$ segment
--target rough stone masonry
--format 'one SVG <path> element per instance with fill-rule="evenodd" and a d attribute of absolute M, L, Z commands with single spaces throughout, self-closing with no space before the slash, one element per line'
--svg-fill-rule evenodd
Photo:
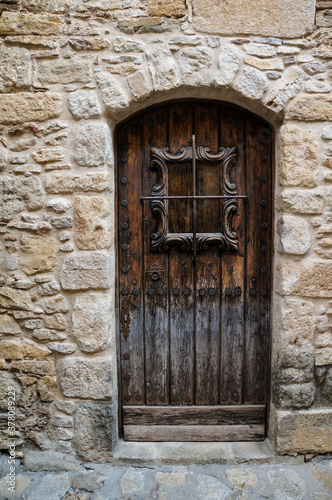
<path fill-rule="evenodd" d="M 0 339 L 1 448 L 6 449 L 10 442 L 7 424 L 7 392 L 10 385 L 16 391 L 16 443 L 20 457 L 30 449 L 65 453 L 86 461 L 109 462 L 117 444 L 117 366 L 115 309 L 114 202 L 114 169 L 112 133 L 116 124 L 131 113 L 154 103 L 182 97 L 211 98 L 231 102 L 257 113 L 274 125 L 276 131 L 275 194 L 275 242 L 272 376 L 269 435 L 279 454 L 332 452 L 332 90 L 332 2 L 309 0 L 227 0 L 17 0 L 0 0 Z"/>

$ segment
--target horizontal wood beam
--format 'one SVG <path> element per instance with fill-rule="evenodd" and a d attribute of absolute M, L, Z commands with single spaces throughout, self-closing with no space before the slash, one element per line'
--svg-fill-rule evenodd
<path fill-rule="evenodd" d="M 319 1 L 318 3 L 317 1 L 316 9 L 319 10 L 332 9 L 332 1 Z"/>
<path fill-rule="evenodd" d="M 211 426 L 192 425 L 184 426 L 170 426 L 164 425 L 152 426 L 124 425 L 124 439 L 130 441 L 188 441 L 211 442 L 234 441 L 256 441 L 263 440 L 265 436 L 265 425 L 239 425 Z"/>
<path fill-rule="evenodd" d="M 179 425 L 244 425 L 264 425 L 265 419 L 265 405 L 241 405 L 237 406 L 142 406 L 123 406 L 123 421 L 124 425 L 156 425 L 154 426 L 168 425 L 172 426 Z"/>

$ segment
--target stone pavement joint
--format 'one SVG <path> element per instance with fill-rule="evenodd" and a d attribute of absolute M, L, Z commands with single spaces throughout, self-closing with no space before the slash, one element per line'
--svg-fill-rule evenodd
<path fill-rule="evenodd" d="M 66 461 L 60 462 L 59 457 L 49 458 L 49 463 L 40 466 L 40 471 L 36 471 L 36 462 L 28 461 L 29 469 L 16 460 L 16 483 L 15 492 L 9 491 L 7 482 L 8 466 L 8 455 L 3 454 L 0 458 L 0 500 L 7 500 L 266 500 L 332 500 L 332 457 L 324 456 L 317 456 L 307 463 L 301 462 L 300 457 L 279 457 L 273 462 L 258 463 L 254 461 L 249 463 L 189 464 L 175 465 L 161 464 L 157 465 L 145 464 L 136 465 L 102 464 L 83 464 Z M 52 472 L 42 469 L 54 467 Z M 61 466 L 68 469 L 61 471 Z"/>

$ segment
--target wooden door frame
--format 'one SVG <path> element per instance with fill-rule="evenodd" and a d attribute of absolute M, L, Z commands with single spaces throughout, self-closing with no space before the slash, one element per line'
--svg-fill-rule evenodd
<path fill-rule="evenodd" d="M 120 332 L 119 323 L 120 319 L 119 302 L 119 254 L 118 250 L 119 236 L 118 216 L 119 198 L 117 179 L 119 168 L 117 156 L 118 150 L 118 130 L 124 125 L 139 116 L 165 106 L 182 103 L 191 103 L 209 104 L 214 103 L 220 106 L 226 106 L 243 112 L 256 118 L 267 125 L 272 130 L 272 142 L 271 149 L 272 153 L 271 164 L 271 218 L 272 222 L 271 237 L 271 292 L 270 343 L 268 351 L 268 367 L 266 413 L 266 427 L 265 440 L 269 432 L 270 409 L 272 396 L 271 392 L 272 368 L 273 324 L 274 296 L 274 273 L 275 251 L 275 201 L 276 163 L 275 126 L 263 117 L 243 107 L 227 101 L 214 99 L 192 98 L 178 98 L 163 101 L 147 106 L 130 114 L 115 125 L 114 134 L 114 202 L 115 206 L 114 215 L 114 223 L 115 233 L 114 237 L 115 253 L 115 324 L 116 330 L 115 341 L 117 365 L 118 393 L 118 425 L 119 437 L 123 439 L 123 416 L 122 405 L 120 399 L 121 392 L 120 339 Z"/>

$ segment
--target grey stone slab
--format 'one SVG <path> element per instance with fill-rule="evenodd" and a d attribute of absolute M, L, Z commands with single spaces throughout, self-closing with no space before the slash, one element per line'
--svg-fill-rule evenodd
<path fill-rule="evenodd" d="M 40 477 L 39 480 L 34 481 L 28 490 L 25 496 L 25 500 L 61 500 L 66 493 L 70 489 L 71 483 L 70 477 L 68 473 L 63 473 L 58 475 L 52 474 L 47 474 Z"/>
<path fill-rule="evenodd" d="M 267 440 L 260 442 L 243 442 L 231 443 L 231 448 L 233 460 L 239 463 L 249 461 L 260 461 L 265 462 L 270 460 L 274 458 L 274 452 L 270 444 Z"/>
<path fill-rule="evenodd" d="M 224 464 L 228 462 L 231 458 L 230 447 L 228 443 L 176 443 L 166 442 L 161 444 L 161 462 L 165 464 L 190 464 L 194 463 L 207 464 L 211 464 L 215 463 Z"/>
<path fill-rule="evenodd" d="M 50 451 L 40 451 L 28 450 L 24 456 L 23 464 L 26 471 L 33 471 L 37 472 L 44 471 L 58 472 L 63 471 L 79 471 L 84 469 L 77 460 L 73 458 L 58 452 Z"/>

